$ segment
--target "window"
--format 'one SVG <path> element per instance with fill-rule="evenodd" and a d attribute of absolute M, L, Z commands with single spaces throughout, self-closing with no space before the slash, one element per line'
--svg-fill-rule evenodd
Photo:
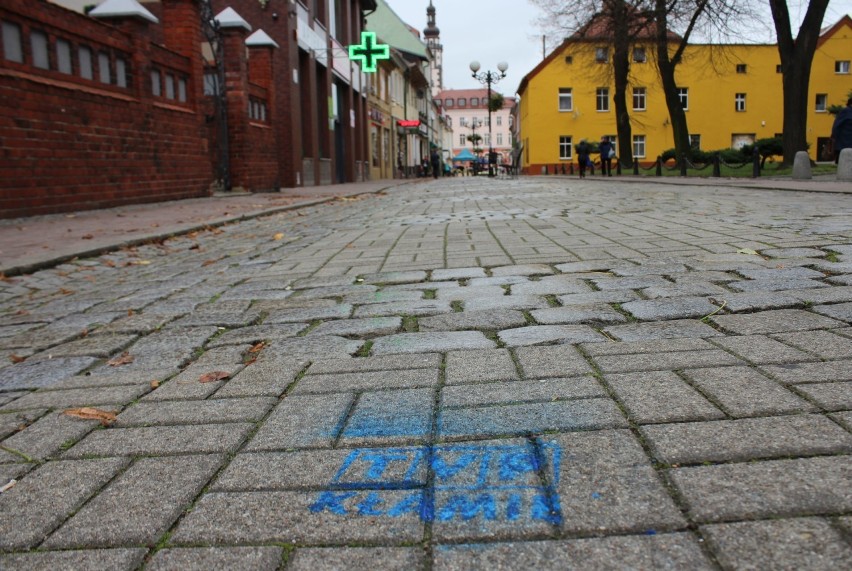
<path fill-rule="evenodd" d="M 461 108 L 462 107 L 466 106 L 467 102 L 466 98 L 459 98 L 458 100 L 458 104 Z"/>
<path fill-rule="evenodd" d="M 559 88 L 559 111 L 562 112 L 573 111 L 573 101 L 572 88 Z"/>
<path fill-rule="evenodd" d="M 573 64 L 573 56 L 569 55 L 567 56 L 565 56 L 564 60 L 566 64 Z"/>
<path fill-rule="evenodd" d="M 71 74 L 72 72 L 71 51 L 71 47 L 68 41 L 61 39 L 57 39 L 56 46 L 57 68 L 60 73 Z"/>
<path fill-rule="evenodd" d="M 572 160 L 572 136 L 560 136 L 559 141 L 559 152 L 560 160 Z"/>
<path fill-rule="evenodd" d="M 600 112 L 609 112 L 609 92 L 608 88 L 597 88 L 596 93 L 596 110 Z"/>
<path fill-rule="evenodd" d="M 633 153 L 634 157 L 639 158 L 644 158 L 646 155 L 646 135 L 633 135 Z"/>
<path fill-rule="evenodd" d="M 168 99 L 175 99 L 175 77 L 171 74 L 165 74 L 165 97 Z"/>
<path fill-rule="evenodd" d="M 461 146 L 465 146 L 466 142 L 466 137 L 464 134 L 460 134 L 459 137 L 459 145 Z"/>
<path fill-rule="evenodd" d="M 78 59 L 80 76 L 86 79 L 93 79 L 92 52 L 90 48 L 81 45 L 78 49 Z"/>
<path fill-rule="evenodd" d="M 496 126 L 502 126 L 502 116 L 498 115 L 496 118 Z"/>
<path fill-rule="evenodd" d="M 497 133 L 496 138 L 496 144 L 499 145 L 503 145 L 503 134 L 501 133 Z"/>
<path fill-rule="evenodd" d="M 827 112 L 827 94 L 816 94 L 815 99 L 815 112 Z"/>
<path fill-rule="evenodd" d="M 120 87 L 127 87 L 127 65 L 126 61 L 122 58 L 116 58 L 115 65 L 116 63 L 116 84 Z"/>
<path fill-rule="evenodd" d="M 181 102 L 187 102 L 187 82 L 185 78 L 180 78 L 178 81 L 178 100 Z M 265 120 L 265 113 L 262 119 Z"/>
<path fill-rule="evenodd" d="M 211 73 L 204 73 L 203 93 L 208 96 L 217 95 L 219 92 L 219 84 L 218 75 L 215 72 Z"/>
<path fill-rule="evenodd" d="M 739 74 L 746 74 L 747 72 L 747 65 L 745 64 L 737 64 L 736 67 L 736 73 Z"/>
<path fill-rule="evenodd" d="M 690 134 L 689 136 L 690 144 L 690 148 L 694 150 L 700 150 L 701 146 L 701 134 Z"/>
<path fill-rule="evenodd" d="M 454 106 L 454 99 L 452 98 L 447 98 L 445 101 L 445 106 L 449 108 Z"/>
<path fill-rule="evenodd" d="M 779 65 L 776 65 L 776 73 L 780 73 L 779 74 L 783 73 L 783 69 L 781 64 L 777 64 Z"/>
<path fill-rule="evenodd" d="M 23 63 L 23 51 L 21 41 L 21 28 L 16 24 L 9 22 L 2 22 L 3 48 L 5 59 L 14 62 Z"/>
<path fill-rule="evenodd" d="M 646 88 L 642 87 L 633 87 L 633 110 L 646 110 Z"/>
<path fill-rule="evenodd" d="M 646 52 L 644 48 L 635 48 L 633 51 L 633 61 L 639 63 L 644 63 L 647 61 L 647 57 Z"/>
<path fill-rule="evenodd" d="M 102 52 L 98 52 L 98 63 L 99 79 L 101 83 L 108 84 L 112 83 L 111 82 L 110 65 L 109 54 Z"/>
<path fill-rule="evenodd" d="M 746 112 L 746 93 L 737 93 L 735 96 L 735 111 L 740 112 Z"/>
<path fill-rule="evenodd" d="M 598 63 L 606 63 L 608 60 L 608 48 L 604 47 L 597 47 L 595 53 L 595 58 Z"/>
<path fill-rule="evenodd" d="M 43 32 L 33 30 L 30 35 L 30 41 L 32 52 L 32 56 L 33 66 L 42 69 L 49 69 L 50 67 L 48 53 L 48 40 L 47 35 Z"/>
<path fill-rule="evenodd" d="M 840 74 L 850 74 L 850 60 L 843 60 L 841 61 L 835 61 L 835 73 Z"/>
<path fill-rule="evenodd" d="M 755 143 L 756 135 L 752 133 L 748 134 L 732 134 L 732 141 L 731 148 L 737 149 L 741 149 L 746 145 L 751 145 Z"/>
<path fill-rule="evenodd" d="M 154 96 L 160 96 L 162 92 L 161 89 L 161 79 L 160 74 L 158 70 L 152 70 L 150 74 L 151 80 L 151 91 Z"/>
<path fill-rule="evenodd" d="M 688 88 L 678 88 L 678 96 L 682 107 L 685 111 L 689 109 L 689 92 Z"/>
<path fill-rule="evenodd" d="M 460 117 L 459 120 L 459 124 L 462 128 L 463 127 L 467 126 L 468 123 L 466 118 L 464 117 Z"/>
<path fill-rule="evenodd" d="M 475 97 L 472 97 L 470 101 L 471 106 L 478 106 L 479 104 L 479 98 Z"/>

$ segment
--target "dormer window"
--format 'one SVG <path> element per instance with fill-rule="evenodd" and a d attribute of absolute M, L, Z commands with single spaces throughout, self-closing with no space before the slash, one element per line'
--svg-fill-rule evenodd
<path fill-rule="evenodd" d="M 647 61 L 647 57 L 646 52 L 644 48 L 635 48 L 633 51 L 633 61 L 639 63 L 644 63 Z"/>
<path fill-rule="evenodd" d="M 595 56 L 596 62 L 601 63 L 607 63 L 608 59 L 608 47 L 598 47 L 595 51 Z"/>

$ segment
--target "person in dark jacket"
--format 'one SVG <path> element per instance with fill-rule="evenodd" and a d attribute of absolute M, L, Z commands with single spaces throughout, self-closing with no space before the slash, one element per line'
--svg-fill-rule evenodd
<path fill-rule="evenodd" d="M 601 140 L 599 147 L 601 166 L 601 172 L 602 176 L 612 176 L 612 164 L 613 146 L 608 136 L 604 136 Z"/>
<path fill-rule="evenodd" d="M 433 149 L 430 158 L 432 173 L 433 176 L 436 180 L 441 174 L 441 160 L 440 156 L 437 151 Z"/>
<path fill-rule="evenodd" d="M 840 152 L 846 148 L 852 148 L 852 97 L 850 97 L 845 108 L 838 113 L 833 124 L 831 136 L 835 157 L 835 163 L 839 162 Z"/>
<path fill-rule="evenodd" d="M 585 139 L 582 139 L 576 148 L 577 153 L 580 178 L 585 178 L 585 172 L 590 163 L 590 154 L 591 148 Z"/>

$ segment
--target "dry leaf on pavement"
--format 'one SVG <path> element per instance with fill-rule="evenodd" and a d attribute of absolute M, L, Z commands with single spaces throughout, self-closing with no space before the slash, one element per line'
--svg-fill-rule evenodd
<path fill-rule="evenodd" d="M 161 384 L 160 381 L 156 380 L 152 380 L 150 384 L 151 388 L 154 389 L 158 388 L 160 385 Z"/>
<path fill-rule="evenodd" d="M 107 362 L 108 365 L 113 367 L 131 363 L 135 358 L 126 351 L 119 356 L 112 359 Z"/>
<path fill-rule="evenodd" d="M 9 357 L 10 361 L 14 364 L 20 363 L 26 360 L 26 357 L 22 357 L 15 354 L 10 354 Z"/>
<path fill-rule="evenodd" d="M 63 411 L 65 415 L 88 420 L 98 420 L 104 427 L 109 426 L 115 422 L 117 417 L 116 413 L 95 408 L 87 407 L 71 409 Z"/>
<path fill-rule="evenodd" d="M 200 376 L 199 378 L 199 382 L 202 383 L 216 382 L 217 381 L 226 379 L 230 377 L 230 373 L 223 371 L 213 371 Z"/>
<path fill-rule="evenodd" d="M 266 345 L 265 341 L 261 341 L 253 346 L 248 350 L 249 353 L 254 354 L 258 353 L 264 349 Z"/>
<path fill-rule="evenodd" d="M 279 233 L 276 233 L 273 237 L 274 240 L 279 241 L 277 240 L 282 240 L 284 237 L 284 233 Z"/>

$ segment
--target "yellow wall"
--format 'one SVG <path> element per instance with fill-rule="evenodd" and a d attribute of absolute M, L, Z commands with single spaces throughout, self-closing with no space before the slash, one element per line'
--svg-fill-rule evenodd
<path fill-rule="evenodd" d="M 782 77 L 776 70 L 780 61 L 776 45 L 746 45 L 726 46 L 690 45 L 677 72 L 678 85 L 689 89 L 689 107 L 686 113 L 690 134 L 701 134 L 701 150 L 713 150 L 731 147 L 733 134 L 754 134 L 757 140 L 782 133 L 783 115 Z M 559 158 L 559 136 L 572 136 L 574 146 L 582 139 L 597 141 L 604 135 L 616 135 L 612 65 L 595 63 L 594 46 L 575 43 L 563 46 L 555 57 L 527 80 L 520 102 L 521 141 L 525 144 L 523 164 L 531 174 L 539 174 L 542 164 L 551 166 L 569 162 Z M 648 63 L 631 63 L 631 83 L 627 99 L 634 135 L 646 135 L 646 153 L 641 162 L 650 163 L 660 154 L 674 145 L 662 88 L 654 62 L 652 46 L 646 46 Z M 827 93 L 829 105 L 844 104 L 852 87 L 852 75 L 835 74 L 835 61 L 852 59 L 852 26 L 845 25 L 831 36 L 818 50 L 814 59 L 808 102 L 809 116 L 808 140 L 812 157 L 816 158 L 817 137 L 829 137 L 834 115 L 814 111 L 816 93 Z M 631 87 L 646 87 L 647 103 L 645 111 L 633 111 Z M 572 87 L 573 111 L 559 112 L 558 97 L 560 87 Z M 610 103 L 608 112 L 596 112 L 596 91 L 598 87 L 609 87 Z M 740 113 L 735 110 L 735 93 L 746 93 L 746 110 Z M 746 73 L 736 73 L 736 64 L 746 64 Z M 572 56 L 572 63 L 566 63 L 566 56 Z"/>

